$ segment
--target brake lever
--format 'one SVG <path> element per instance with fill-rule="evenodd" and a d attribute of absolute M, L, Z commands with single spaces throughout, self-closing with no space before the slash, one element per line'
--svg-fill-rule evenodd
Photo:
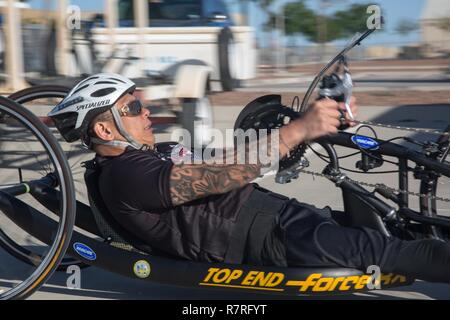
<path fill-rule="evenodd" d="M 346 110 L 348 115 L 351 120 L 355 120 L 355 119 L 350 106 L 353 88 L 353 83 L 350 71 L 348 67 L 347 60 L 346 56 L 343 56 L 338 63 L 332 75 L 323 77 L 321 87 L 320 86 L 319 98 L 327 97 L 332 99 L 338 102 L 344 102 Z M 343 128 L 345 125 L 345 115 L 342 114 L 341 121 Z"/>
<path fill-rule="evenodd" d="M 338 75 L 336 72 L 328 76 L 326 76 L 322 79 L 322 83 L 320 88 L 318 100 L 325 98 L 331 99 L 341 103 L 345 103 L 347 111 L 351 115 L 353 120 L 353 115 L 350 108 L 351 91 L 352 85 L 351 77 L 342 75 Z M 344 111 L 340 109 L 337 110 L 341 113 L 339 121 L 340 120 L 341 124 L 338 129 L 342 131 L 349 127 L 346 120 L 346 116 Z"/>
<path fill-rule="evenodd" d="M 355 120 L 354 116 L 351 110 L 350 104 L 352 95 L 353 83 L 351 75 L 347 67 L 345 67 L 342 83 L 343 87 L 344 87 L 345 105 L 346 110 L 351 120 Z"/>

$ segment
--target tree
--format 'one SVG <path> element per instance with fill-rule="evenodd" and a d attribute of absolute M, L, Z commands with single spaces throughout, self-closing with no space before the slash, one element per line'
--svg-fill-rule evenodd
<path fill-rule="evenodd" d="M 257 3 L 263 11 L 268 11 L 268 9 L 272 4 L 275 1 L 273 0 L 238 0 L 240 4 L 241 9 L 241 13 L 243 16 L 244 20 L 244 24 L 246 24 L 248 23 L 247 18 L 248 20 L 248 11 L 249 13 L 248 7 L 251 1 L 252 2 Z"/>
<path fill-rule="evenodd" d="M 401 20 L 398 24 L 395 30 L 395 31 L 401 35 L 405 36 L 414 31 L 418 30 L 419 26 L 418 23 L 415 22 L 410 20 Z"/>
<path fill-rule="evenodd" d="M 285 25 L 285 31 L 287 35 L 294 35 L 302 32 L 298 30 L 304 30 L 308 34 L 312 32 L 314 27 L 316 17 L 313 11 L 306 7 L 303 1 L 300 1 L 295 3 L 288 3 L 283 6 L 282 10 L 284 11 Z M 267 30 L 274 28 L 276 24 L 277 13 L 272 12 L 268 12 L 268 18 L 263 27 Z"/>
<path fill-rule="evenodd" d="M 369 4 L 354 4 L 345 10 L 335 12 L 332 17 L 316 13 L 311 9 L 307 7 L 304 0 L 288 3 L 283 6 L 285 14 L 285 31 L 287 35 L 295 36 L 296 35 L 303 35 L 310 41 L 317 43 L 322 43 L 348 37 L 358 32 L 367 28 L 366 23 L 368 16 L 366 11 Z M 322 23 L 326 23 L 326 36 L 320 33 L 317 21 L 321 21 Z M 271 15 L 265 25 L 274 25 L 275 16 Z"/>
<path fill-rule="evenodd" d="M 341 11 L 336 12 L 333 21 L 335 27 L 339 28 L 339 33 L 337 34 L 336 39 L 341 38 L 346 38 L 364 30 L 367 29 L 367 18 L 368 20 L 367 8 L 372 4 L 352 4 L 349 9 Z"/>
<path fill-rule="evenodd" d="M 444 17 L 446 18 L 441 18 L 436 21 L 435 26 L 442 30 L 449 32 L 450 32 L 450 17 Z"/>

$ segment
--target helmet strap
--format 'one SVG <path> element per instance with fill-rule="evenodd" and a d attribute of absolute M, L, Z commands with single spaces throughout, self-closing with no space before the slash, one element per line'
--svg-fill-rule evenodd
<path fill-rule="evenodd" d="M 135 148 L 136 149 L 142 149 L 143 145 L 135 140 L 131 136 L 125 129 L 122 122 L 121 117 L 117 109 L 118 108 L 112 107 L 111 110 L 116 126 L 120 134 L 127 140 L 131 147 Z"/>
<path fill-rule="evenodd" d="M 94 144 L 111 146 L 116 147 L 125 148 L 129 147 L 136 148 L 128 142 L 124 141 L 115 140 L 111 141 L 106 141 L 101 139 L 95 138 L 91 138 L 90 141 Z"/>
<path fill-rule="evenodd" d="M 119 132 L 127 141 L 122 141 L 118 140 L 108 141 L 96 138 L 91 138 L 91 142 L 97 144 L 105 145 L 124 148 L 131 147 L 138 150 L 148 150 L 152 148 L 146 144 L 142 144 L 133 139 L 129 133 L 125 129 L 122 122 L 121 117 L 118 111 L 114 106 L 109 110 L 111 110 L 113 116 L 114 122 Z"/>

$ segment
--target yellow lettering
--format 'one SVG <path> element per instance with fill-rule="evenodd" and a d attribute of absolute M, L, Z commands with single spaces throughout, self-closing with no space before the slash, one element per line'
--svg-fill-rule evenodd
<path fill-rule="evenodd" d="M 242 285 L 251 285 L 252 281 L 259 272 L 257 271 L 250 271 L 247 275 L 242 282 Z"/>
<path fill-rule="evenodd" d="M 362 275 L 364 276 L 361 276 L 357 284 L 355 285 L 355 289 L 360 290 L 365 288 L 371 279 L 371 276 L 367 275 Z"/>
<path fill-rule="evenodd" d="M 347 284 L 350 282 L 354 283 L 354 284 L 358 282 L 359 277 L 357 276 L 351 276 L 346 278 L 339 288 L 340 291 L 347 291 L 351 289 L 351 287 Z"/>
<path fill-rule="evenodd" d="M 274 273 L 272 277 L 270 279 L 266 284 L 266 287 L 274 287 L 280 284 L 284 279 L 284 274 L 280 273 Z"/>
<path fill-rule="evenodd" d="M 213 281 L 217 283 L 219 283 L 223 282 L 230 276 L 231 272 L 231 270 L 229 269 L 223 269 L 219 271 L 213 276 Z"/>
<path fill-rule="evenodd" d="M 320 278 L 322 279 L 318 280 L 313 289 L 313 291 L 320 292 L 328 291 L 328 290 L 333 283 L 334 282 L 334 278 Z M 322 284 L 324 284 L 326 285 L 322 287 Z"/>
<path fill-rule="evenodd" d="M 339 277 L 335 279 L 332 286 L 329 289 L 329 291 L 334 291 L 339 283 L 343 281 L 344 280 L 346 279 L 343 277 Z"/>
<path fill-rule="evenodd" d="M 391 273 L 389 274 L 382 274 L 381 279 L 381 283 L 382 281 L 383 285 L 387 285 L 391 283 L 392 278 L 393 274 Z"/>
<path fill-rule="evenodd" d="M 264 286 L 265 284 L 269 279 L 272 275 L 274 273 L 270 272 L 269 272 L 266 276 L 264 272 L 258 272 L 258 273 L 255 277 L 251 284 L 253 286 Z"/>
<path fill-rule="evenodd" d="M 243 271 L 239 270 L 233 270 L 230 276 L 226 282 L 228 284 L 232 281 L 237 279 L 241 277 L 243 273 Z"/>
<path fill-rule="evenodd" d="M 204 278 L 203 282 L 208 282 L 214 273 L 215 273 L 220 269 L 218 268 L 210 268 L 209 267 L 208 272 L 207 276 Z"/>
<path fill-rule="evenodd" d="M 304 281 L 300 281 L 299 283 L 300 287 L 299 291 L 302 292 L 303 292 L 307 291 L 309 287 L 314 286 L 316 282 L 316 280 L 321 278 L 322 274 L 312 274 Z"/>
<path fill-rule="evenodd" d="M 395 275 L 392 280 L 391 283 L 392 284 L 396 283 L 397 282 L 403 283 L 406 282 L 406 277 L 401 275 Z"/>

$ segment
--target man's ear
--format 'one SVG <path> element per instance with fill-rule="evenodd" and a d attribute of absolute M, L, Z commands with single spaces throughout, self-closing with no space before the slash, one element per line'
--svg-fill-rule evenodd
<path fill-rule="evenodd" d="M 114 134 L 110 123 L 101 121 L 94 124 L 93 130 L 97 136 L 97 137 L 101 139 L 101 140 L 110 141 L 114 140 Z"/>

